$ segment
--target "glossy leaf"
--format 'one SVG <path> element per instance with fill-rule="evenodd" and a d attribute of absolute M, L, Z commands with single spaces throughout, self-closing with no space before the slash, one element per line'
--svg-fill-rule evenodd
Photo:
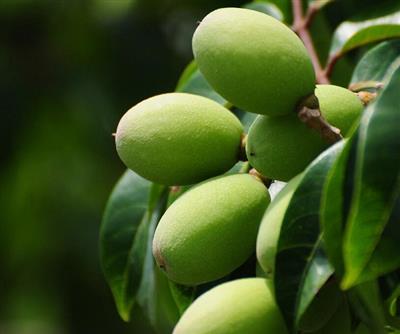
<path fill-rule="evenodd" d="M 194 60 L 186 68 L 180 78 L 176 88 L 176 92 L 181 92 L 194 94 L 206 97 L 215 101 L 223 105 L 225 105 L 227 102 L 223 97 L 216 93 L 206 80 L 199 70 Z"/>
<path fill-rule="evenodd" d="M 322 246 L 322 238 L 320 237 L 313 248 L 313 250 L 308 260 L 309 263 L 302 279 L 300 290 L 298 293 L 295 318 L 295 323 L 298 324 L 306 310 L 320 290 L 334 273 L 334 269 L 328 259 Z"/>
<path fill-rule="evenodd" d="M 400 114 L 398 108 L 400 104 L 400 68 L 398 68 L 393 75 L 389 83 L 375 103 L 370 106 L 365 113 L 361 122 L 358 137 L 356 154 L 354 187 L 351 207 L 344 237 L 344 251 L 345 277 L 342 283 L 343 287 L 347 288 L 363 281 L 368 280 L 395 269 L 400 266 L 400 257 L 389 255 L 400 252 L 400 229 L 397 225 L 399 217 L 400 175 L 400 132 L 398 128 L 400 121 Z"/>
<path fill-rule="evenodd" d="M 323 235 L 323 240 L 324 248 L 332 265 L 334 266 L 336 275 L 340 277 L 344 274 L 343 254 L 342 249 L 343 237 L 346 221 L 348 214 L 353 181 L 354 169 L 354 143 L 357 139 L 356 134 L 353 137 L 345 141 L 344 148 L 332 166 L 328 174 L 324 185 L 320 209 L 320 224 Z"/>
<path fill-rule="evenodd" d="M 266 1 L 260 0 L 261 2 L 265 2 L 270 3 L 274 5 L 279 9 L 283 16 L 283 21 L 287 23 L 293 22 L 292 21 L 292 5 L 291 0 L 270 0 Z"/>
<path fill-rule="evenodd" d="M 185 286 L 169 281 L 171 293 L 176 305 L 178 309 L 181 316 L 187 308 L 188 308 L 195 298 L 196 296 L 196 289 L 195 287 L 191 287 Z"/>
<path fill-rule="evenodd" d="M 308 0 L 309 7 L 310 6 L 312 6 L 319 10 L 320 10 L 327 5 L 333 2 L 335 0 Z"/>
<path fill-rule="evenodd" d="M 264 13 L 273 17 L 281 21 L 283 21 L 283 15 L 280 9 L 274 4 L 270 2 L 266 1 L 254 1 L 247 4 L 243 5 L 243 9 L 244 8 L 255 10 Z"/>
<path fill-rule="evenodd" d="M 342 141 L 324 152 L 308 167 L 287 208 L 282 225 L 278 243 L 274 278 L 277 301 L 288 324 L 293 328 L 317 292 L 332 274 L 333 270 L 326 257 L 320 242 L 321 237 L 319 223 L 319 215 L 320 201 L 323 185 L 328 172 L 343 146 Z"/>
<path fill-rule="evenodd" d="M 111 288 L 119 314 L 127 322 L 130 316 L 130 311 L 135 301 L 135 295 L 141 280 L 141 263 L 132 263 L 131 252 L 134 245 L 134 240 L 141 223 L 146 220 L 147 212 L 147 207 L 152 185 L 151 183 L 129 170 L 127 170 L 116 185 L 108 201 L 103 218 L 100 234 L 101 262 L 104 274 Z"/>
<path fill-rule="evenodd" d="M 395 13 L 385 16 L 369 20 L 356 22 L 346 21 L 339 25 L 334 34 L 330 50 L 330 57 L 337 55 L 341 55 L 355 48 L 371 43 L 392 38 L 400 37 L 400 12 L 395 12 Z"/>
<path fill-rule="evenodd" d="M 170 283 L 167 277 L 161 271 L 156 264 L 152 252 L 152 243 L 155 229 L 166 208 L 168 199 L 168 191 L 163 191 L 157 202 L 157 206 L 154 209 L 151 216 L 143 224 L 144 228 L 137 234 L 137 239 L 142 241 L 145 246 L 143 250 L 144 259 L 143 264 L 143 274 L 140 286 L 138 290 L 137 297 L 138 302 L 150 322 L 159 334 L 166 334 L 170 333 L 179 318 L 180 314 L 170 287 Z"/>
<path fill-rule="evenodd" d="M 251 125 L 254 121 L 258 115 L 253 113 L 243 111 L 243 110 L 233 107 L 232 109 L 235 114 L 240 120 L 243 126 L 245 134 L 246 132 L 247 134 Z"/>
<path fill-rule="evenodd" d="M 383 42 L 367 52 L 358 63 L 353 73 L 350 86 L 351 88 L 356 86 L 368 88 L 370 87 L 374 88 L 388 82 L 390 79 L 393 73 L 400 65 L 400 40 L 393 40 L 391 41 Z"/>
<path fill-rule="evenodd" d="M 388 333 L 384 330 L 385 324 L 385 312 L 379 289 L 377 282 L 373 280 L 374 281 L 365 282 L 358 285 L 349 291 L 347 295 L 352 306 L 352 311 L 356 314 L 357 318 L 362 320 L 362 322 L 366 324 L 370 331 L 370 333 L 379 334 L 383 334 Z"/>

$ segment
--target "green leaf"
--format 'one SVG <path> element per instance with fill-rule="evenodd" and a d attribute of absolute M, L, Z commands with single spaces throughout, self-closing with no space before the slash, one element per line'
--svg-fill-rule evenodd
<path fill-rule="evenodd" d="M 163 272 L 157 267 L 152 252 L 152 243 L 155 230 L 158 223 L 166 208 L 168 200 L 168 192 L 165 188 L 158 200 L 150 218 L 143 223 L 144 228 L 139 231 L 137 235 L 137 240 L 139 240 L 145 245 L 142 248 L 142 254 L 144 255 L 142 280 L 137 295 L 137 300 L 142 309 L 152 325 L 158 333 L 170 333 L 179 318 L 180 314 L 170 287 L 170 282 Z"/>
<path fill-rule="evenodd" d="M 308 0 L 309 7 L 310 6 L 312 6 L 320 10 L 327 5 L 333 2 L 335 0 Z"/>
<path fill-rule="evenodd" d="M 320 200 L 324 181 L 334 161 L 341 151 L 343 146 L 343 141 L 329 148 L 323 153 L 307 168 L 303 177 L 292 197 L 283 220 L 278 243 L 275 268 L 275 282 L 276 298 L 286 320 L 290 327 L 294 327 L 318 291 L 333 273 L 333 268 L 329 263 L 321 246 L 320 239 L 319 216 Z"/>
<path fill-rule="evenodd" d="M 353 155 L 354 147 L 353 142 L 357 140 L 357 136 L 355 135 L 351 138 L 346 140 L 342 151 L 332 166 L 327 176 L 324 186 L 320 209 L 320 224 L 323 235 L 323 240 L 324 248 L 332 265 L 334 266 L 336 276 L 342 277 L 344 270 L 342 244 L 345 224 L 348 214 L 353 181 L 354 167 L 354 159 L 350 159 Z"/>
<path fill-rule="evenodd" d="M 144 179 L 131 171 L 127 170 L 116 185 L 109 199 L 104 214 L 100 234 L 100 241 L 101 261 L 104 274 L 113 294 L 119 314 L 127 322 L 130 316 L 130 311 L 135 301 L 135 295 L 141 280 L 141 263 L 132 263 L 131 253 L 134 243 L 135 236 L 142 222 L 146 219 L 148 202 L 152 186 L 151 182 Z"/>
<path fill-rule="evenodd" d="M 321 236 L 316 243 L 308 259 L 308 266 L 304 273 L 300 288 L 298 292 L 295 319 L 295 324 L 298 325 L 302 317 L 317 294 L 333 274 L 334 270 L 328 259 L 322 246 Z"/>
<path fill-rule="evenodd" d="M 400 103 L 400 67 L 393 74 L 392 78 L 375 103 L 369 106 L 364 114 L 360 125 L 356 153 L 354 185 L 351 207 L 345 231 L 343 248 L 344 252 L 345 276 L 341 285 L 346 288 L 389 272 L 400 266 L 400 257 L 390 255 L 400 252 L 400 228 L 398 224 L 400 213 L 400 154 L 400 132 L 398 128 L 400 121 L 400 115 L 398 107 Z"/>
<path fill-rule="evenodd" d="M 339 25 L 334 34 L 330 50 L 330 57 L 342 55 L 355 48 L 371 43 L 392 38 L 400 37 L 400 12 L 395 12 L 395 13 L 381 17 L 359 22 L 346 21 Z"/>
<path fill-rule="evenodd" d="M 246 133 L 248 133 L 250 127 L 258 115 L 253 113 L 247 112 L 240 109 L 234 107 L 232 111 L 238 117 L 241 122 L 243 126 L 245 134 Z"/>
<path fill-rule="evenodd" d="M 385 324 L 385 320 L 384 309 L 378 285 L 376 281 L 368 281 L 370 282 L 365 282 L 351 289 L 347 294 L 353 311 L 362 322 L 365 323 L 370 330 L 370 333 L 379 334 L 383 334 L 388 333 L 384 330 Z"/>
<path fill-rule="evenodd" d="M 209 84 L 199 70 L 195 61 L 192 61 L 186 68 L 180 78 L 177 85 L 175 91 L 194 94 L 206 97 L 215 101 L 223 105 L 224 105 L 228 102 L 224 98 L 214 91 L 214 90 Z"/>
<path fill-rule="evenodd" d="M 196 296 L 196 288 L 184 286 L 173 282 L 169 281 L 171 293 L 176 305 L 177 305 L 180 314 L 181 316 L 188 307 L 192 303 Z"/>
<path fill-rule="evenodd" d="M 263 2 L 267 2 L 276 6 L 281 12 L 283 16 L 283 21 L 287 23 L 290 23 L 292 20 L 292 7 L 291 0 L 272 0 L 264 1 L 260 0 Z"/>
<path fill-rule="evenodd" d="M 274 4 L 267 1 L 254 1 L 247 4 L 243 5 L 243 8 L 245 8 L 261 12 L 271 16 L 275 18 L 280 21 L 283 21 L 283 15 L 280 9 Z"/>
<path fill-rule="evenodd" d="M 370 87 L 374 88 L 388 82 L 396 69 L 400 66 L 400 40 L 394 40 L 381 43 L 366 53 L 358 63 L 353 73 L 350 87 L 353 88 L 357 85 L 361 88 L 354 90 L 359 90 Z"/>
<path fill-rule="evenodd" d="M 217 93 L 213 89 L 208 83 L 204 77 L 198 69 L 195 61 L 192 61 L 187 67 L 184 71 L 179 80 L 176 90 L 178 92 L 182 92 L 194 94 L 206 97 L 215 101 L 229 109 L 233 109 L 233 113 L 239 118 L 244 127 L 244 130 L 247 132 L 250 126 L 257 116 L 257 114 L 250 113 L 234 107 L 227 101 Z"/>

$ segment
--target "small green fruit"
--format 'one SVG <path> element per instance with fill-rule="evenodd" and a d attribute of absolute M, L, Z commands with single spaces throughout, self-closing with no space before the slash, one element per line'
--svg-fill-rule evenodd
<path fill-rule="evenodd" d="M 314 93 L 318 97 L 321 112 L 328 122 L 334 126 L 340 129 L 343 136 L 347 136 L 355 122 L 360 117 L 363 110 L 363 106 L 356 94 L 345 88 L 333 85 L 317 85 Z"/>
<path fill-rule="evenodd" d="M 293 194 L 302 178 L 302 173 L 294 178 L 281 190 L 268 207 L 264 215 L 258 232 L 257 241 L 257 258 L 267 277 L 272 277 L 274 272 L 276 251 L 278 241 L 282 223 L 288 206 Z"/>
<path fill-rule="evenodd" d="M 192 184 L 223 173 L 228 170 L 237 162 L 240 148 L 243 129 L 238 119 L 228 110 L 213 101 L 206 98 L 194 95 L 181 93 L 170 93 L 153 97 L 143 101 L 132 108 L 123 116 L 119 123 L 116 134 L 116 145 L 119 156 L 126 166 L 145 178 L 157 183 L 171 185 L 177 185 Z"/>
<path fill-rule="evenodd" d="M 217 178 L 209 180 L 187 191 L 171 205 L 161 219 L 155 233 L 153 244 L 153 253 L 157 262 L 171 280 L 186 285 L 195 285 L 218 279 L 228 274 L 242 264 L 254 251 L 258 227 L 264 212 L 270 200 L 269 194 L 265 186 L 254 177 L 247 174 L 237 174 Z"/>
<path fill-rule="evenodd" d="M 300 99 L 311 94 L 315 87 L 315 75 L 312 64 L 303 43 L 292 30 L 274 18 L 263 13 L 247 9 L 233 8 L 221 8 L 210 13 L 203 19 L 194 34 L 192 44 L 195 58 L 200 70 L 207 80 L 216 91 L 233 104 L 247 111 L 268 115 L 284 115 L 292 112 Z"/>
<path fill-rule="evenodd" d="M 174 329 L 173 334 L 272 334 L 288 334 L 287 330 L 281 314 L 277 306 L 267 280 L 260 278 L 244 278 L 222 284 L 208 291 L 199 297 L 185 312 Z"/>
<path fill-rule="evenodd" d="M 265 176 L 271 179 L 286 181 L 303 171 L 307 165 L 323 151 L 328 145 L 317 131 L 309 128 L 297 118 L 297 114 L 292 114 L 278 117 L 258 116 L 249 131 L 246 148 L 246 154 L 252 166 Z M 363 108 L 361 103 L 355 94 L 345 88 L 329 85 L 318 85 L 315 93 L 319 100 L 321 113 L 326 120 L 332 125 L 339 128 L 345 137 L 359 118 Z"/>

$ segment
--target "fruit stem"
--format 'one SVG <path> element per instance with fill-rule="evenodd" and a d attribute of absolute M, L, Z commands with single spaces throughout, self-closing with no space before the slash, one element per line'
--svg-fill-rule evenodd
<path fill-rule="evenodd" d="M 316 51 L 314 46 L 312 38 L 308 29 L 310 25 L 312 20 L 319 9 L 319 6 L 309 6 L 307 13 L 304 17 L 303 13 L 302 2 L 301 0 L 292 0 L 293 18 L 294 18 L 292 28 L 294 32 L 298 35 L 303 42 L 309 54 L 315 70 L 317 83 L 324 84 L 329 84 L 330 81 L 326 72 L 322 67 Z"/>
<path fill-rule="evenodd" d="M 272 180 L 267 178 L 256 170 L 257 169 L 253 168 L 249 171 L 249 174 L 253 176 L 259 181 L 263 183 L 268 189 L 272 182 Z"/>
<path fill-rule="evenodd" d="M 317 131 L 321 136 L 325 140 L 329 143 L 334 143 L 341 140 L 343 138 L 341 134 L 339 129 L 329 124 L 324 118 L 321 113 L 319 106 L 318 98 L 313 94 L 312 94 L 301 101 L 297 109 L 299 119 L 309 127 Z"/>
<path fill-rule="evenodd" d="M 382 89 L 384 85 L 383 82 L 370 80 L 368 81 L 362 81 L 350 84 L 348 88 L 350 90 L 354 92 L 358 92 L 362 91 L 366 89 L 372 89 L 377 90 Z"/>
<path fill-rule="evenodd" d="M 366 91 L 360 91 L 357 93 L 356 94 L 361 101 L 364 106 L 366 106 L 376 98 L 377 94 L 378 93 L 374 93 Z"/>
<path fill-rule="evenodd" d="M 330 77 L 333 71 L 335 65 L 342 55 L 342 53 L 333 53 L 328 59 L 324 70 L 324 74 L 326 77 Z"/>

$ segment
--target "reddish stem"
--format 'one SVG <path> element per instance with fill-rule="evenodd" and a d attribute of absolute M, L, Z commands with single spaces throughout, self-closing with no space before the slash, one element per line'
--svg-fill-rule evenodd
<path fill-rule="evenodd" d="M 310 6 L 306 15 L 303 15 L 302 0 L 292 0 L 293 12 L 293 17 L 294 17 L 292 29 L 294 30 L 303 42 L 305 46 L 308 51 L 315 70 L 317 83 L 324 84 L 329 84 L 330 81 L 326 73 L 322 67 L 316 51 L 308 28 L 318 9 L 314 6 Z"/>
<path fill-rule="evenodd" d="M 340 53 L 336 53 L 329 57 L 329 58 L 325 67 L 324 73 L 326 77 L 330 77 L 333 71 L 333 69 L 335 65 L 341 56 L 341 54 Z"/>

